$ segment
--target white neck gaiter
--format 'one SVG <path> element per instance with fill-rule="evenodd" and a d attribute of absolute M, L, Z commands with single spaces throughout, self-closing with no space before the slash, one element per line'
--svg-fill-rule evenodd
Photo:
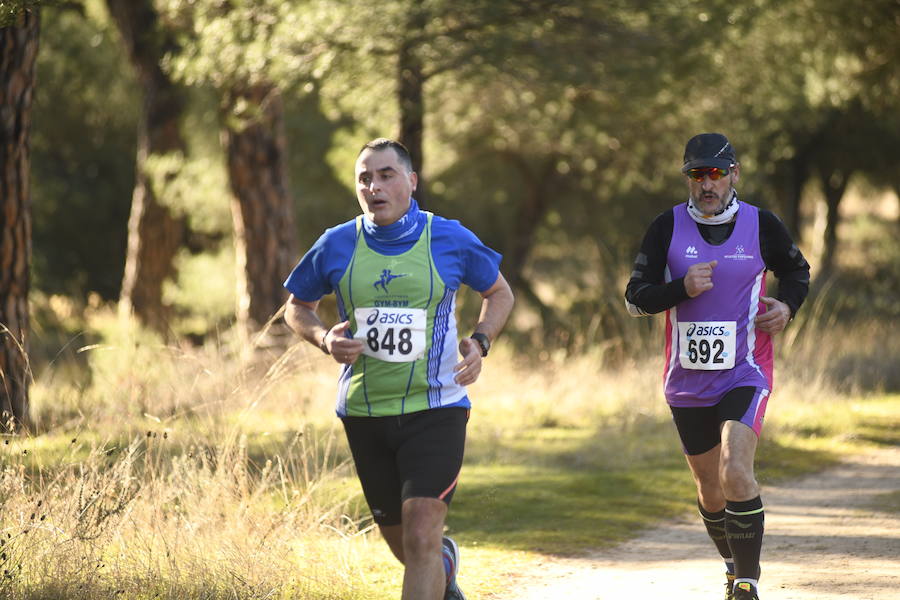
<path fill-rule="evenodd" d="M 687 205 L 688 213 L 695 222 L 707 225 L 716 225 L 730 222 L 739 210 L 739 203 L 736 192 L 733 188 L 730 202 L 720 211 L 713 215 L 705 215 L 694 206 L 693 199 L 689 197 Z"/>

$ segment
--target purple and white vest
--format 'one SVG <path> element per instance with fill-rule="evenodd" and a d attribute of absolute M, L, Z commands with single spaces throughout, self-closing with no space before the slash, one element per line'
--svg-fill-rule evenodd
<path fill-rule="evenodd" d="M 716 404 L 731 389 L 745 385 L 772 390 L 773 350 L 770 335 L 754 328 L 754 318 L 766 308 L 758 299 L 765 294 L 765 264 L 761 256 L 759 240 L 759 220 L 757 207 L 741 202 L 733 232 L 722 245 L 712 245 L 704 240 L 695 221 L 688 215 L 686 203 L 674 207 L 674 228 L 667 256 L 666 282 L 683 277 L 691 264 L 718 260 L 712 274 L 713 288 L 668 310 L 666 314 L 666 362 L 664 370 L 664 393 L 669 404 L 678 407 L 710 406 Z"/>

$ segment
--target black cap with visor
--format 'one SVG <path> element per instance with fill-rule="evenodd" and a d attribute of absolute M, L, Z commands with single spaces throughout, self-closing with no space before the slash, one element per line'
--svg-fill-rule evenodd
<path fill-rule="evenodd" d="M 705 167 L 713 167 L 728 169 L 736 164 L 736 156 L 734 148 L 726 137 L 719 133 L 702 133 L 691 138 L 686 145 L 684 155 L 684 162 L 681 172 L 686 173 L 691 169 Z"/>

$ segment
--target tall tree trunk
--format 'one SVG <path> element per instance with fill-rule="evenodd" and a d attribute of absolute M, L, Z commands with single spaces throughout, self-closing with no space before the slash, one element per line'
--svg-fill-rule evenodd
<path fill-rule="evenodd" d="M 776 184 L 773 191 L 783 212 L 785 223 L 794 240 L 799 243 L 801 239 L 802 228 L 801 205 L 803 189 L 810 174 L 807 155 L 799 153 L 789 160 L 780 161 L 776 167 Z"/>
<path fill-rule="evenodd" d="M 0 28 L 0 209 L 0 305 L 0 430 L 18 429 L 29 423 L 29 386 L 28 345 L 29 323 L 28 298 L 30 282 L 31 234 L 31 203 L 29 179 L 31 110 L 35 77 L 35 65 L 39 44 L 40 17 L 37 9 L 22 11 L 15 26 Z"/>
<path fill-rule="evenodd" d="M 820 279 L 828 276 L 833 270 L 837 244 L 837 229 L 839 222 L 839 204 L 844 195 L 849 179 L 850 174 L 834 168 L 821 174 L 821 182 L 827 205 L 826 225 L 824 233 L 824 247 L 819 269 Z"/>
<path fill-rule="evenodd" d="M 297 259 L 296 234 L 293 202 L 288 193 L 286 149 L 282 99 L 277 89 L 270 85 L 257 85 L 243 89 L 233 89 L 226 95 L 223 137 L 227 160 L 227 169 L 233 198 L 231 203 L 234 228 L 237 270 L 237 316 L 240 332 L 247 333 L 258 331 L 283 305 L 288 295 L 282 285 Z M 236 107 L 248 107 L 236 115 Z"/>
<path fill-rule="evenodd" d="M 552 188 L 555 182 L 554 174 L 556 170 L 557 157 L 553 155 L 545 157 L 541 165 L 531 166 L 524 155 L 508 151 L 503 156 L 515 165 L 526 185 L 526 191 L 519 199 L 518 209 L 514 215 L 513 228 L 509 242 L 504 249 L 503 274 L 514 291 L 539 312 L 543 329 L 560 333 L 568 340 L 571 336 L 571 332 L 565 319 L 561 318 L 552 307 L 543 302 L 524 273 L 525 267 L 535 244 L 535 236 L 552 204 Z"/>
<path fill-rule="evenodd" d="M 547 157 L 542 165 L 535 167 L 529 165 L 525 157 L 517 153 L 508 152 L 503 155 L 517 167 L 526 186 L 526 191 L 519 199 L 518 208 L 514 216 L 513 228 L 510 241 L 504 252 L 504 275 L 514 290 L 518 290 L 521 286 L 524 269 L 534 245 L 535 233 L 540 226 L 551 204 L 552 195 L 548 189 L 553 182 L 556 162 L 556 157 Z"/>
<path fill-rule="evenodd" d="M 416 46 L 405 41 L 400 46 L 398 58 L 398 97 L 400 112 L 399 141 L 405 145 L 410 152 L 414 170 L 418 175 L 418 184 L 414 195 L 420 207 L 425 209 L 427 202 L 427 192 L 423 173 L 424 161 L 424 150 L 423 146 L 425 106 L 424 102 L 424 87 L 426 80 L 421 59 L 418 55 Z M 421 10 L 414 10 L 409 17 L 409 27 L 406 31 L 419 32 L 425 27 L 426 15 Z"/>
<path fill-rule="evenodd" d="M 165 185 L 177 176 L 185 150 L 185 144 L 180 132 L 180 124 L 184 103 L 181 91 L 161 69 L 160 64 L 166 52 L 176 46 L 173 37 L 161 28 L 151 0 L 107 0 L 108 8 L 118 27 L 143 91 L 143 110 L 139 127 L 135 186 L 132 199 L 126 260 L 119 305 L 121 313 L 136 315 L 144 324 L 162 332 L 166 332 L 169 312 L 162 299 L 162 287 L 165 280 L 174 276 L 174 258 L 185 237 L 185 220 L 175 217 L 162 199 Z M 167 155 L 177 159 L 165 162 L 167 171 L 159 172 L 159 159 Z"/>

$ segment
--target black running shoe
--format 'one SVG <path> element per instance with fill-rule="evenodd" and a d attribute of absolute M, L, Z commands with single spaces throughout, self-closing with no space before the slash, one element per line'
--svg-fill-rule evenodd
<path fill-rule="evenodd" d="M 751 584 L 747 582 L 742 582 L 736 584 L 733 590 L 733 594 L 732 596 L 733 600 L 759 600 L 756 588 Z"/>

